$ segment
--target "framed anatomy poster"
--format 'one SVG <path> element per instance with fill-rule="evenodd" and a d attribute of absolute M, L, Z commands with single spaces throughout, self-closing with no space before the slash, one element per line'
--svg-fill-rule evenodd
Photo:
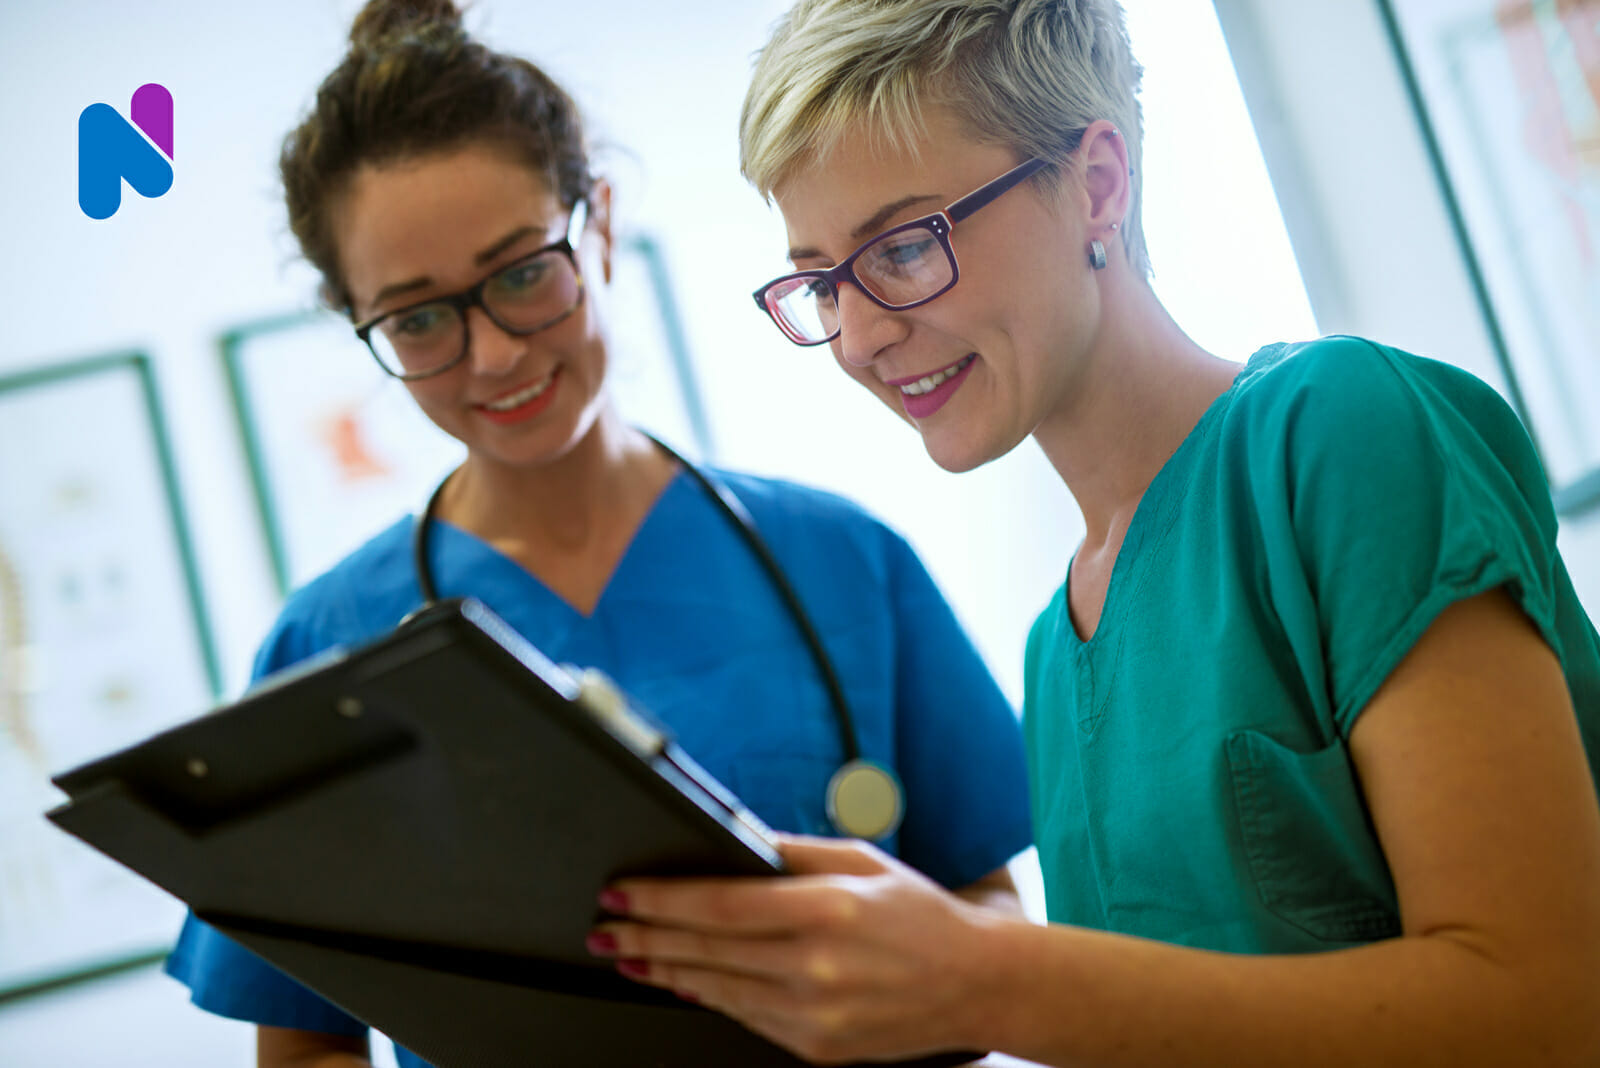
<path fill-rule="evenodd" d="M 205 712 L 219 692 L 217 667 L 151 366 L 143 355 L 92 358 L 0 377 L 0 997 L 165 953 L 175 938 L 184 910 L 173 898 L 47 823 L 43 814 L 63 799 L 48 777 Z"/>
<path fill-rule="evenodd" d="M 1412 85 L 1422 123 L 1526 423 L 1542 454 L 1559 510 L 1568 516 L 1600 505 L 1600 343 L 1600 0 L 1379 0 Z"/>
<path fill-rule="evenodd" d="M 465 457 L 464 447 L 434 426 L 412 400 L 406 386 L 384 373 L 344 318 L 328 311 L 308 311 L 240 326 L 223 335 L 221 348 L 280 591 L 285 593 L 316 576 L 404 514 L 418 512 L 437 483 Z M 632 236 L 621 241 L 606 293 L 611 358 L 609 383 L 625 419 L 656 434 L 691 458 L 712 459 L 712 446 L 691 361 L 659 246 L 646 236 Z"/>

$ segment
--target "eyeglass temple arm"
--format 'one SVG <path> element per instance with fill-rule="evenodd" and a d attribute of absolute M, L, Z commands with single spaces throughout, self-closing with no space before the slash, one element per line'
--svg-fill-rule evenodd
<path fill-rule="evenodd" d="M 1034 158 L 1014 168 L 988 184 L 949 205 L 944 211 L 953 225 L 974 213 L 1046 166 L 1048 161 L 1038 158 Z"/>

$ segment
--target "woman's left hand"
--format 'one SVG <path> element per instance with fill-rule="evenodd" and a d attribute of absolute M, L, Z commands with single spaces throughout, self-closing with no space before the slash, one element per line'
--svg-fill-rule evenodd
<path fill-rule="evenodd" d="M 726 1013 L 753 1030 L 805 1058 L 822 1063 L 914 1055 L 974 1046 L 973 1023 L 986 1017 L 980 1002 L 985 983 L 985 934 L 998 925 L 1026 922 L 970 905 L 867 843 L 784 835 L 778 841 L 790 874 L 779 878 L 719 879 L 633 879 L 620 881 L 602 895 L 601 906 L 624 918 L 600 925 L 590 939 L 591 952 L 616 959 L 620 973 Z"/>

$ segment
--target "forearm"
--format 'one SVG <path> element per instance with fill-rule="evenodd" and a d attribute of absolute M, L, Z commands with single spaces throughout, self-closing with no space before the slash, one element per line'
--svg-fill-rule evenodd
<path fill-rule="evenodd" d="M 1068 927 L 1043 928 L 990 919 L 980 959 L 988 965 L 976 984 L 969 1043 L 1054 1065 L 1124 1067 L 1173 1065 L 1346 1067 L 1350 1065 L 1590 1065 L 1600 1058 L 1600 1014 L 1591 970 L 1538 963 L 1531 953 L 1518 965 L 1498 960 L 1450 934 L 1418 935 L 1353 949 L 1296 957 L 1238 957 Z"/>

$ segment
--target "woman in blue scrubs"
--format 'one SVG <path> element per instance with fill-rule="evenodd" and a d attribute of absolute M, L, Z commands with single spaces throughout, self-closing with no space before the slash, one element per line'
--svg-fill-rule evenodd
<path fill-rule="evenodd" d="M 827 783 L 845 756 L 829 694 L 773 581 L 709 492 L 617 411 L 605 386 L 610 358 L 601 297 L 612 267 L 612 189 L 590 172 L 580 119 L 568 95 L 528 62 L 488 50 L 463 34 L 455 7 L 375 0 L 356 18 L 349 54 L 324 82 L 311 115 L 286 139 L 281 162 L 291 225 L 308 259 L 322 272 L 328 303 L 347 312 L 374 355 L 436 424 L 465 444 L 469 457 L 441 488 L 430 530 L 427 567 L 440 596 L 476 596 L 554 660 L 598 667 L 672 728 L 685 750 L 778 830 L 828 834 Z M 1004 865 L 1031 841 L 1021 740 L 1014 716 L 922 566 L 901 538 L 845 500 L 763 477 L 718 473 L 748 511 L 818 630 L 853 710 L 861 756 L 893 771 L 904 785 L 904 820 L 879 845 L 973 902 L 1015 909 L 1015 891 Z M 204 1009 L 259 1024 L 259 1064 L 364 1063 L 367 1028 L 191 917 L 167 966 Z M 290 598 L 254 665 L 258 678 L 336 645 L 358 644 L 388 631 L 423 599 L 412 557 L 414 520 L 407 516 Z"/>

